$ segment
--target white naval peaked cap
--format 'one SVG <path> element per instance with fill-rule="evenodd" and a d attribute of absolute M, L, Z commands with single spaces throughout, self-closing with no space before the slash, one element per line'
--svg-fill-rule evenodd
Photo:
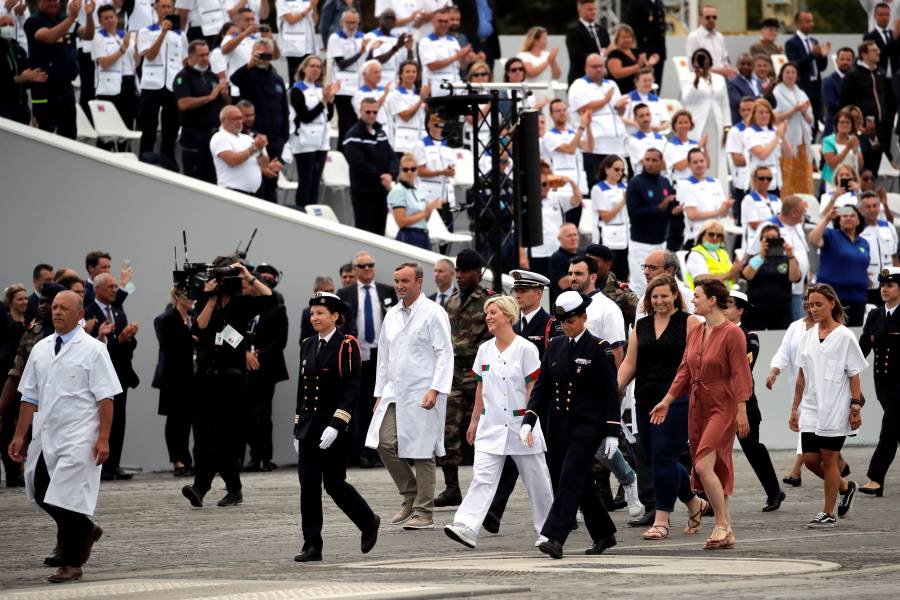
<path fill-rule="evenodd" d="M 550 280 L 541 274 L 519 269 L 517 270 L 510 271 L 510 275 L 514 278 L 513 288 L 538 288 L 550 285 Z"/>

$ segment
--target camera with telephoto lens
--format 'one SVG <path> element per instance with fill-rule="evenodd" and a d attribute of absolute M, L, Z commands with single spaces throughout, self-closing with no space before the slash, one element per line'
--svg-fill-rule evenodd
<path fill-rule="evenodd" d="M 215 280 L 218 284 L 216 290 L 209 294 L 217 295 L 240 296 L 243 288 L 240 268 L 233 265 L 237 263 L 246 264 L 245 259 L 257 232 L 255 228 L 249 241 L 244 249 L 240 251 L 240 241 L 237 249 L 230 255 L 218 257 L 210 263 L 194 263 L 189 261 L 188 256 L 186 231 L 182 231 L 184 246 L 184 264 L 178 269 L 177 246 L 175 250 L 175 268 L 173 272 L 173 282 L 177 291 L 184 293 L 192 300 L 199 301 L 205 298 L 207 294 L 204 290 L 206 283 L 211 280 Z"/>

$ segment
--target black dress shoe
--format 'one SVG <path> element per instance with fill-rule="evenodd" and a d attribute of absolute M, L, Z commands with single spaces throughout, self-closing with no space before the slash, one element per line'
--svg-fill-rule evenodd
<path fill-rule="evenodd" d="M 361 552 L 365 554 L 371 551 L 376 544 L 381 520 L 380 517 L 376 515 L 372 526 L 368 532 L 364 532 L 361 537 Z"/>
<path fill-rule="evenodd" d="M 61 547 L 58 543 L 52 553 L 48 556 L 43 559 L 43 564 L 48 567 L 58 567 L 62 566 L 62 554 Z"/>
<path fill-rule="evenodd" d="M 462 499 L 461 490 L 456 486 L 449 486 L 437 496 L 434 501 L 434 505 L 437 507 L 458 506 L 462 503 Z"/>
<path fill-rule="evenodd" d="M 276 470 L 278 467 L 274 462 L 270 461 L 263 461 L 262 466 L 262 470 L 265 472 L 270 472 Z"/>
<path fill-rule="evenodd" d="M 762 509 L 762 512 L 773 512 L 779 509 L 782 503 L 785 499 L 786 495 L 784 491 L 780 491 L 777 499 L 773 501 L 774 500 L 769 499 Z"/>
<path fill-rule="evenodd" d="M 108 471 L 102 471 L 101 474 L 101 481 L 112 481 L 116 479 L 115 474 L 114 472 Z"/>
<path fill-rule="evenodd" d="M 871 495 L 877 497 L 883 497 L 884 491 L 884 486 L 880 486 L 879 488 L 869 488 L 861 486 L 856 490 L 860 493 L 867 495 Z"/>
<path fill-rule="evenodd" d="M 250 473 L 257 472 L 262 472 L 263 468 L 262 463 L 258 462 L 250 462 L 242 468 L 242 472 Z"/>
<path fill-rule="evenodd" d="M 182 489 L 182 493 L 185 498 L 187 498 L 192 506 L 199 508 L 203 506 L 203 496 L 191 485 L 185 485 Z"/>
<path fill-rule="evenodd" d="M 359 456 L 359 464 L 360 468 L 366 469 L 370 469 L 375 467 L 374 463 L 371 459 L 366 456 Z"/>
<path fill-rule="evenodd" d="M 648 527 L 655 522 L 655 510 L 651 510 L 647 511 L 642 515 L 630 520 L 627 522 L 628 526 L 633 527 Z"/>
<path fill-rule="evenodd" d="M 782 479 L 783 483 L 790 485 L 794 487 L 800 487 L 802 484 L 802 478 L 798 476 L 799 477 L 795 477 L 788 475 Z"/>
<path fill-rule="evenodd" d="M 309 547 L 302 550 L 300 554 L 294 556 L 294 562 L 307 562 L 322 561 L 322 554 L 321 549 L 313 547 Z"/>
<path fill-rule="evenodd" d="M 617 542 L 614 535 L 612 535 L 602 540 L 594 541 L 592 547 L 585 550 L 584 555 L 599 555 L 604 553 L 608 549 L 616 546 Z"/>
<path fill-rule="evenodd" d="M 540 543 L 538 549 L 543 553 L 548 555 L 554 559 L 563 559 L 563 547 L 561 543 L 555 540 L 548 540 Z"/>
<path fill-rule="evenodd" d="M 241 490 L 236 492 L 228 492 L 222 499 L 217 502 L 217 507 L 224 507 L 235 506 L 241 504 L 243 500 L 242 494 Z"/>
<path fill-rule="evenodd" d="M 487 531 L 493 534 L 498 534 L 500 527 L 500 520 L 493 512 L 488 512 L 483 522 L 482 527 Z"/>

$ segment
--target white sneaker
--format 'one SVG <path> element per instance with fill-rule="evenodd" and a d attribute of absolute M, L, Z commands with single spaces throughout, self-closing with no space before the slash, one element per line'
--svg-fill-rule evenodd
<path fill-rule="evenodd" d="M 463 525 L 452 524 L 444 527 L 445 534 L 451 539 L 469 548 L 475 548 L 477 544 L 477 535 L 467 527 Z"/>
<path fill-rule="evenodd" d="M 540 535 L 537 539 L 534 544 L 534 547 L 538 547 L 543 543 L 548 541 L 550 540 L 546 536 Z"/>
<path fill-rule="evenodd" d="M 624 487 L 624 496 L 628 506 L 628 512 L 631 517 L 636 517 L 641 515 L 645 512 L 645 508 L 638 498 L 638 494 L 637 479 L 631 484 Z"/>

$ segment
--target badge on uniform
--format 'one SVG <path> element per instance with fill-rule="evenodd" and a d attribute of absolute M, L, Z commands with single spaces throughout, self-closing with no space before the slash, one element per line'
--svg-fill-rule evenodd
<path fill-rule="evenodd" d="M 580 358 L 576 358 L 574 362 L 578 365 L 587 365 L 591 364 L 592 360 L 593 359 Z"/>
<path fill-rule="evenodd" d="M 230 325 L 226 325 L 226 326 L 219 335 L 223 341 L 233 348 L 237 348 L 244 338 L 241 334 Z M 221 345 L 220 341 L 219 345 Z"/>

